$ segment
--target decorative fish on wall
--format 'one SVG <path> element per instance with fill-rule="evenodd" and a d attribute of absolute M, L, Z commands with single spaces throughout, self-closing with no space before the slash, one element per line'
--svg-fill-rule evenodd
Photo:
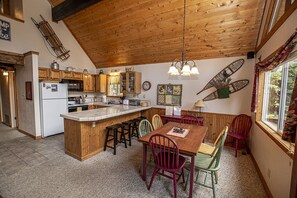
<path fill-rule="evenodd" d="M 244 59 L 241 59 L 237 60 L 227 66 L 222 70 L 208 82 L 204 88 L 195 95 L 197 95 L 206 90 L 210 88 L 215 86 L 218 82 L 225 82 L 228 77 L 229 77 L 241 68 L 244 63 Z"/>

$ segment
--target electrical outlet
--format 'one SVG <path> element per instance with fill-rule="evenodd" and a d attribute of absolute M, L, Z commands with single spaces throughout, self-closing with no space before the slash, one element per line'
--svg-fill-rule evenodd
<path fill-rule="evenodd" d="M 267 175 L 269 179 L 271 175 L 271 171 L 268 167 L 267 174 Z"/>
<path fill-rule="evenodd" d="M 143 98 L 145 98 L 145 94 L 144 93 Z"/>

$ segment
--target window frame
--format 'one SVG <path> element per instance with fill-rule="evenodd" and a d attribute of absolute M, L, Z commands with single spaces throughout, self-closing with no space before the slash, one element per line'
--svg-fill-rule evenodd
<path fill-rule="evenodd" d="M 294 144 L 292 144 L 282 139 L 281 136 L 282 134 L 278 131 L 273 130 L 269 125 L 262 121 L 263 113 L 264 98 L 265 94 L 264 95 L 265 81 L 265 71 L 260 71 L 259 75 L 258 88 L 258 96 L 257 107 L 255 115 L 255 123 L 263 132 L 267 134 L 270 139 L 274 141 L 288 156 L 292 158 L 294 155 L 294 151 L 293 151 L 295 147 Z M 280 64 L 281 65 L 282 65 L 286 64 L 295 59 L 297 59 L 297 51 L 296 47 L 286 61 Z M 285 94 L 284 92 L 281 94 Z"/>

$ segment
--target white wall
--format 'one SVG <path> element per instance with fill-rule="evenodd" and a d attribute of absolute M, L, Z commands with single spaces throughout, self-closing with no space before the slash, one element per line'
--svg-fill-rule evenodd
<path fill-rule="evenodd" d="M 260 169 L 271 192 L 274 197 L 289 197 L 291 176 L 292 172 L 291 160 L 286 153 L 277 146 L 261 129 L 254 124 L 254 127 L 250 137 L 250 145 L 251 151 Z M 266 44 L 262 48 L 257 54 L 257 58 L 261 56 L 263 60 L 278 48 L 285 43 L 288 38 L 292 35 L 295 30 L 297 26 L 297 9 L 276 32 Z M 271 171 L 271 176 L 270 178 L 266 175 L 269 168 Z"/>
<path fill-rule="evenodd" d="M 61 69 L 65 69 L 68 65 L 76 68 L 76 71 L 82 71 L 85 67 L 89 72 L 94 73 L 95 71 L 95 67 L 94 65 L 85 53 L 69 31 L 63 22 L 61 21 L 57 23 L 51 21 L 51 6 L 47 0 L 24 0 L 23 3 L 24 23 L 5 17 L 0 15 L 0 19 L 10 22 L 11 28 L 11 41 L 0 40 L 0 50 L 21 53 L 25 53 L 29 51 L 34 51 L 39 52 L 39 66 L 50 67 L 51 62 L 55 59 L 49 52 L 46 46 L 41 34 L 37 28 L 31 20 L 32 16 L 37 22 L 41 21 L 40 14 L 48 21 L 66 49 L 70 51 L 70 58 L 67 60 L 62 62 L 58 60 Z"/>
<path fill-rule="evenodd" d="M 253 71 L 255 60 L 253 59 L 247 59 L 244 57 L 231 57 L 229 58 L 222 58 L 202 60 L 197 60 L 195 61 L 199 69 L 200 75 L 193 77 L 180 77 L 169 76 L 167 73 L 171 63 L 167 63 L 151 64 L 134 66 L 134 70 L 137 71 L 142 72 L 142 82 L 146 81 L 150 81 L 152 85 L 151 89 L 146 92 L 142 90 L 142 92 L 138 97 L 142 99 L 144 98 L 150 100 L 152 105 L 156 105 L 157 95 L 157 85 L 170 83 L 173 84 L 183 84 L 182 97 L 182 109 L 192 109 L 194 104 L 198 99 L 202 99 L 216 89 L 210 89 L 205 91 L 198 95 L 196 95 L 216 74 L 229 64 L 236 60 L 243 58 L 245 59 L 245 63 L 236 73 L 231 76 L 232 82 L 237 80 L 246 79 L 250 81 L 249 85 L 240 91 L 230 95 L 230 98 L 226 99 L 218 99 L 205 102 L 206 106 L 202 111 L 231 114 L 236 114 L 243 113 L 250 114 L 250 108 L 252 87 Z M 112 68 L 104 69 L 105 73 L 109 73 Z M 122 71 L 126 68 L 116 68 Z"/>
<path fill-rule="evenodd" d="M 17 66 L 16 69 L 16 81 L 17 87 L 18 109 L 19 129 L 28 133 L 34 136 L 36 136 L 36 125 L 34 107 L 35 97 L 31 100 L 26 100 L 26 97 L 25 82 L 28 81 L 32 82 L 32 86 L 34 87 L 33 80 L 33 60 L 31 55 L 25 57 L 25 65 L 23 66 Z M 34 95 L 34 88 L 32 88 L 33 94 Z"/>

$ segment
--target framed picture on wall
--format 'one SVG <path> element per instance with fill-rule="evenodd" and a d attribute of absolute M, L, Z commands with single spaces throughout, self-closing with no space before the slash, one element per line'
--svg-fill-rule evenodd
<path fill-rule="evenodd" d="M 26 96 L 26 100 L 32 100 L 32 82 L 30 81 L 26 81 L 25 84 Z"/>
<path fill-rule="evenodd" d="M 157 103 L 158 105 L 177 106 L 181 106 L 182 90 L 182 85 L 180 84 L 158 84 L 157 89 Z"/>

